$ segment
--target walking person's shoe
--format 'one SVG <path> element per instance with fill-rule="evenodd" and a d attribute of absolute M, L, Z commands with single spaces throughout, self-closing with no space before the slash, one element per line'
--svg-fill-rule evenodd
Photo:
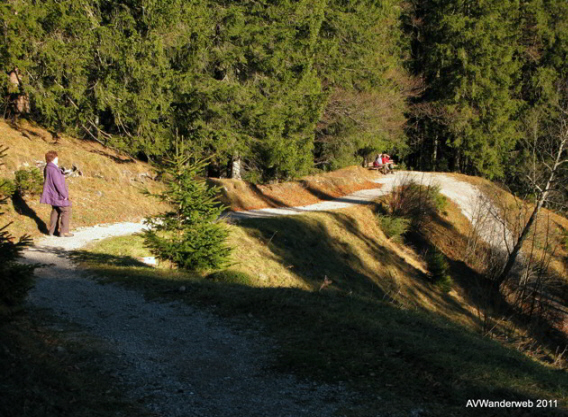
<path fill-rule="evenodd" d="M 65 233 L 60 235 L 62 236 L 60 237 L 72 237 L 75 235 L 72 233 Z"/>

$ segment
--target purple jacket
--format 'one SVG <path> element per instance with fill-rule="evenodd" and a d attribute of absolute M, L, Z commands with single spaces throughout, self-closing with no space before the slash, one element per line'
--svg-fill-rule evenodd
<path fill-rule="evenodd" d="M 65 177 L 59 168 L 51 162 L 46 165 L 44 172 L 45 179 L 42 194 L 40 199 L 40 203 L 61 207 L 67 206 L 71 206 L 71 202 L 68 198 L 68 191 L 65 182 Z"/>

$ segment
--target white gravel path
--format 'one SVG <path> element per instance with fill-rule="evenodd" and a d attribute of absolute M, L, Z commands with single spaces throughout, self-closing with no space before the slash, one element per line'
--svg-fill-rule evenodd
<path fill-rule="evenodd" d="M 79 325 L 89 337 L 95 337 L 107 345 L 114 359 L 111 372 L 127 387 L 127 394 L 160 417 L 204 416 L 211 417 L 300 416 L 335 416 L 340 409 L 357 409 L 357 395 L 350 393 L 341 385 L 324 385 L 298 381 L 295 377 L 274 373 L 268 370 L 275 347 L 272 342 L 254 331 L 237 331 L 225 321 L 211 314 L 180 303 L 147 302 L 139 293 L 114 285 L 100 285 L 75 267 L 66 256 L 68 251 L 78 249 L 95 240 L 141 232 L 143 223 L 119 223 L 76 230 L 71 238 L 43 238 L 24 254 L 25 262 L 37 262 L 50 265 L 36 271 L 36 287 L 30 292 L 28 302 L 32 307 L 48 309 L 63 321 Z M 318 210 L 333 210 L 366 203 L 388 192 L 405 178 L 410 177 L 422 183 L 439 182 L 443 193 L 456 202 L 469 219 L 475 220 L 475 206 L 480 193 L 471 185 L 440 174 L 400 173 L 376 179 L 383 188 L 360 191 L 345 197 L 299 208 L 265 209 L 230 214 L 235 219 L 298 214 Z"/>
<path fill-rule="evenodd" d="M 157 416 L 170 417 L 202 416 L 206 417 L 269 416 L 295 417 L 306 416 L 334 416 L 341 407 L 355 408 L 357 403 L 355 394 L 349 394 L 341 384 L 332 386 L 301 381 L 290 375 L 277 374 L 269 370 L 275 347 L 271 341 L 253 330 L 248 331 L 236 330 L 225 321 L 211 314 L 180 303 L 149 302 L 139 293 L 112 284 L 101 285 L 75 268 L 66 255 L 69 250 L 77 249 L 94 240 L 139 232 L 144 228 L 142 223 L 120 223 L 77 230 L 73 238 L 45 238 L 24 253 L 25 262 L 36 262 L 52 265 L 36 270 L 36 286 L 29 294 L 28 302 L 30 306 L 51 311 L 65 323 L 73 323 L 73 330 L 79 324 L 90 340 L 93 336 L 107 346 L 113 359 L 106 370 L 125 385 L 127 393 L 133 400 L 143 404 Z"/>
<path fill-rule="evenodd" d="M 449 175 L 442 173 L 429 173 L 402 171 L 395 174 L 378 176 L 374 182 L 381 184 L 381 188 L 362 190 L 340 198 L 300 207 L 269 208 L 230 213 L 229 217 L 236 220 L 286 215 L 298 215 L 313 211 L 327 211 L 336 210 L 359 204 L 365 204 L 391 192 L 396 187 L 409 180 L 425 185 L 440 185 L 440 192 L 456 203 L 466 218 L 471 221 L 482 239 L 491 244 L 506 250 L 507 245 L 511 246 L 512 237 L 503 224 L 495 215 L 489 215 L 490 209 L 492 213 L 496 212 L 487 198 L 483 196 L 479 189 L 470 183 L 460 181 Z"/>

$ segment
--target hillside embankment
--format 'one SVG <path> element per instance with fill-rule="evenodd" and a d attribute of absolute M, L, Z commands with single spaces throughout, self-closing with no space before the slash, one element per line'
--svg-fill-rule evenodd
<path fill-rule="evenodd" d="M 139 221 L 150 215 L 166 209 L 166 206 L 154 198 L 143 194 L 142 190 L 147 189 L 151 192 L 156 192 L 162 188 L 161 184 L 152 180 L 156 174 L 150 165 L 143 163 L 104 147 L 97 142 L 80 140 L 65 135 L 54 137 L 50 132 L 21 120 L 16 126 L 0 119 L 0 145 L 8 148 L 6 156 L 2 161 L 5 165 L 0 166 L 0 177 L 13 180 L 15 171 L 40 166 L 45 162 L 45 153 L 50 150 L 55 150 L 59 156 L 59 165 L 68 169 L 76 166 L 77 172 L 66 180 L 73 206 L 72 228 L 124 221 Z M 39 203 L 39 195 L 24 195 L 23 198 L 14 198 L 2 207 L 2 223 L 13 222 L 8 229 L 15 237 L 27 234 L 34 238 L 46 233 L 51 207 Z"/>
<path fill-rule="evenodd" d="M 112 373 L 125 387 L 130 398 L 156 412 L 184 416 L 188 407 L 199 415 L 222 416 L 261 411 L 261 415 L 357 416 L 408 415 L 454 416 L 479 415 L 463 406 L 469 397 L 492 397 L 497 391 L 504 398 L 564 398 L 561 387 L 565 376 L 525 357 L 536 353 L 524 344 L 535 341 L 531 334 L 500 315 L 492 317 L 492 336 L 506 347 L 478 335 L 487 306 L 475 286 L 480 282 L 475 263 L 463 263 L 463 251 L 467 247 L 471 224 L 458 205 L 449 201 L 443 212 L 431 218 L 426 233 L 448 257 L 454 285 L 449 294 L 439 290 L 431 281 L 420 242 L 395 242 L 387 238 L 376 221 L 378 205 L 369 200 L 334 211 L 303 211 L 303 215 L 243 218 L 229 227 L 234 251 L 230 270 L 208 276 L 142 265 L 137 258 L 149 255 L 140 236 L 127 236 L 98 241 L 101 237 L 124 234 L 120 224 L 77 232 L 76 239 L 44 239 L 41 247 L 27 255 L 33 260 L 57 264 L 57 271 L 42 271 L 39 284 L 30 297 L 35 306 L 53 309 L 57 314 L 92 330 L 103 341 L 111 340 L 118 359 L 118 369 Z M 257 328 L 258 333 L 247 333 L 253 341 L 246 341 L 225 327 L 229 323 L 243 329 Z M 111 285 L 100 286 L 85 278 L 85 270 L 107 283 L 119 284 L 135 292 Z M 78 271 L 66 259 L 61 247 L 76 250 L 73 257 L 82 268 Z M 308 386 L 294 382 L 291 375 L 307 378 Z M 192 308 L 198 306 L 215 314 L 207 317 Z M 161 302 L 147 302 L 137 292 Z M 532 409 L 527 415 L 545 415 Z M 331 201 L 317 205 L 326 207 L 336 203 Z M 228 403 L 236 406 L 227 414 Z M 451 180 L 464 188 L 470 185 Z M 545 414 L 557 415 L 555 409 Z"/>
<path fill-rule="evenodd" d="M 154 193 L 162 189 L 162 183 L 153 180 L 157 174 L 151 165 L 133 159 L 103 146 L 95 141 L 79 140 L 65 135 L 56 137 L 46 130 L 22 120 L 16 126 L 0 119 L 0 145 L 8 147 L 7 156 L 3 161 L 5 165 L 0 167 L 0 177 L 14 180 L 14 171 L 41 165 L 48 150 L 58 151 L 60 165 L 67 168 L 76 167 L 81 174 L 66 179 L 73 204 L 73 214 L 72 227 L 82 227 L 122 221 L 139 221 L 150 215 L 166 210 L 166 206 L 156 199 L 141 193 L 146 189 Z M 360 167 L 352 167 L 325 174 L 309 176 L 296 181 L 267 185 L 257 185 L 238 180 L 224 179 L 210 179 L 211 183 L 220 187 L 222 201 L 232 210 L 239 211 L 260 208 L 306 205 L 343 196 L 362 189 L 376 188 L 377 184 L 372 182 L 379 174 Z M 5 213 L 2 220 L 13 223 L 9 229 L 14 236 L 26 234 L 37 238 L 47 231 L 46 223 L 49 217 L 50 207 L 39 204 L 39 195 L 28 195 L 14 201 L 2 208 Z"/>
<path fill-rule="evenodd" d="M 358 167 L 352 167 L 329 173 L 310 176 L 292 182 L 263 185 L 257 185 L 230 179 L 212 179 L 211 182 L 220 187 L 223 202 L 233 211 L 236 218 L 252 218 L 270 213 L 280 214 L 302 214 L 307 211 L 335 209 L 371 200 L 387 193 L 404 181 L 412 179 L 425 184 L 443 182 L 442 192 L 459 205 L 450 204 L 450 210 L 437 221 L 425 225 L 429 239 L 455 262 L 462 262 L 474 234 L 485 235 L 485 242 L 511 235 L 503 225 L 494 220 L 480 227 L 471 225 L 479 221 L 480 211 L 490 211 L 479 199 L 482 194 L 494 202 L 495 212 L 499 210 L 503 218 L 514 217 L 520 206 L 508 193 L 486 180 L 463 175 L 407 173 L 396 178 Z M 143 194 L 141 190 L 160 191 L 162 183 L 152 180 L 156 175 L 151 166 L 104 147 L 97 142 L 80 140 L 69 137 L 55 137 L 45 130 L 24 121 L 15 126 L 0 120 L 0 144 L 9 147 L 0 176 L 12 179 L 14 171 L 41 162 L 46 151 L 52 149 L 59 153 L 61 164 L 68 167 L 76 166 L 83 174 L 67 180 L 74 206 L 73 228 L 120 222 L 139 222 L 145 217 L 167 208 L 153 197 Z M 26 233 L 36 238 L 45 233 L 50 207 L 38 203 L 39 196 L 25 196 L 4 206 L 2 221 L 13 222 L 9 229 L 16 237 Z M 292 278 L 293 272 L 286 264 L 302 264 L 305 253 L 297 253 L 298 259 L 284 261 L 259 247 L 259 251 L 243 251 L 243 258 L 235 261 L 244 272 L 252 272 L 246 265 L 262 270 L 273 264 L 275 269 L 252 275 L 261 278 L 256 285 L 306 285 L 302 279 Z M 561 238 L 568 228 L 568 220 L 544 209 L 543 216 L 547 221 L 538 222 L 536 230 L 540 243 L 552 238 L 555 243 L 554 255 L 550 260 L 549 267 L 560 277 L 568 277 L 568 251 Z M 365 246 L 356 246 L 341 251 L 346 256 L 354 256 L 363 267 L 361 272 L 367 276 L 376 276 L 376 282 L 393 292 L 393 288 L 403 287 L 408 274 L 392 273 L 389 268 L 381 266 L 381 259 L 371 254 L 367 257 Z M 363 230 L 375 247 L 389 247 L 407 253 L 405 262 L 418 266 L 419 275 L 427 273 L 419 252 L 410 260 L 408 253 L 413 253 L 412 245 L 397 245 L 387 239 L 377 225 L 371 206 L 360 208 L 355 221 L 364 225 Z M 346 226 L 339 224 L 332 226 L 331 217 L 324 216 L 327 227 L 336 231 L 317 238 L 331 240 L 335 246 L 345 237 Z M 246 246 L 250 238 L 242 234 L 247 226 L 237 228 L 233 233 L 234 244 L 239 248 Z M 272 245 L 288 233 L 275 229 L 269 239 Z M 532 245 L 534 256 L 543 256 L 542 244 Z M 397 290 L 398 296 L 415 303 L 409 292 Z M 481 258 L 475 256 L 469 260 L 471 264 L 479 263 Z M 256 258 L 259 262 L 252 263 L 245 260 L 246 256 Z M 263 223 L 281 222 L 286 220 L 272 220 Z M 302 247 L 302 240 L 298 239 L 297 246 Z M 364 259 L 372 259 L 372 263 L 366 264 Z M 343 278 L 334 278 L 336 285 Z M 480 272 L 481 264 L 473 268 Z M 411 277 L 412 286 L 418 281 Z M 312 262 L 318 262 L 316 253 Z M 302 206 L 299 211 L 292 208 Z M 301 227 L 297 232 L 303 235 Z"/>
<path fill-rule="evenodd" d="M 212 179 L 211 183 L 220 187 L 222 201 L 233 211 L 243 211 L 267 208 L 290 207 L 303 206 L 337 198 L 360 190 L 373 189 L 379 187 L 375 181 L 380 174 L 376 171 L 354 166 L 332 172 L 304 177 L 298 180 L 288 182 L 263 185 L 257 185 L 238 180 L 226 179 Z"/>
<path fill-rule="evenodd" d="M 55 318 L 36 316 L 35 329 L 53 321 L 63 336 L 55 347 L 50 329 L 30 333 L 57 354 L 47 362 L 71 364 L 85 347 L 75 342 L 88 340 L 104 357 L 90 362 L 89 376 L 103 388 L 92 401 L 102 401 L 101 410 L 109 405 L 103 400 L 107 387 L 115 387 L 131 411 L 132 401 L 147 412 L 185 416 L 188 403 L 195 415 L 224 416 L 260 411 L 274 415 L 327 416 L 334 412 L 355 417 L 382 415 L 476 415 L 474 410 L 464 410 L 466 398 L 544 398 L 564 400 L 565 373 L 548 366 L 560 358 L 533 327 L 520 325 L 503 311 L 493 311 L 482 291 L 482 241 L 473 251 L 473 256 L 465 257 L 475 231 L 459 200 L 467 182 L 481 184 L 470 177 L 435 174 L 456 184 L 445 208 L 423 225 L 419 238 L 397 241 L 387 238 L 377 221 L 383 202 L 366 200 L 336 210 L 313 212 L 302 210 L 302 216 L 246 217 L 245 208 L 270 209 L 310 204 L 323 205 L 354 201 L 341 192 L 371 193 L 374 181 L 383 183 L 382 195 L 396 184 L 395 179 L 357 168 L 263 188 L 232 180 L 217 180 L 241 221 L 228 225 L 234 250 L 229 269 L 218 274 L 190 274 L 160 266 L 151 269 L 136 258 L 150 255 L 139 236 L 110 237 L 141 230 L 142 223 L 118 223 L 139 219 L 160 209 L 154 200 L 140 194 L 139 181 L 121 171 L 125 164 L 145 175 L 150 166 L 136 162 L 123 162 L 121 155 L 72 138 L 53 140 L 13 131 L 9 144 L 11 157 L 2 174 L 7 176 L 33 158 L 14 150 L 23 138 L 29 141 L 27 150 L 41 155 L 52 147 L 59 151 L 63 165 L 66 158 L 82 168 L 84 176 L 68 179 L 72 196 L 83 203 L 75 209 L 78 224 L 92 222 L 117 224 L 79 230 L 73 239 L 45 238 L 25 256 L 30 260 L 53 265 L 38 270 L 38 284 L 31 294 L 30 306 L 51 309 Z M 425 254 L 435 246 L 445 255 L 454 284 L 448 293 L 433 284 Z M 130 198 L 98 204 L 99 212 L 90 212 L 86 204 L 95 183 L 113 195 L 129 193 Z M 44 406 L 43 396 L 56 398 L 48 378 L 21 382 L 22 387 L 34 382 L 34 405 Z M 17 230 L 32 230 L 36 221 L 14 209 L 10 215 Z M 93 275 L 104 281 L 121 284 L 134 292 L 112 285 L 99 286 L 90 279 Z M 160 184 L 144 176 L 141 184 L 159 188 Z M 565 247 L 557 252 L 559 265 L 565 265 Z M 30 198 L 24 200 L 33 211 L 40 210 Z M 552 217 L 561 231 L 566 219 Z M 10 371 L 11 356 L 0 364 Z M 233 330 L 233 325 L 245 330 L 244 336 Z M 69 365 L 71 376 L 82 372 Z M 94 386 L 83 379 L 78 386 Z M 73 249 L 73 264 L 66 257 Z M 20 378 L 11 370 L 10 380 Z M 22 347 L 31 354 L 33 346 Z M 12 342 L 0 340 L 7 347 Z"/>

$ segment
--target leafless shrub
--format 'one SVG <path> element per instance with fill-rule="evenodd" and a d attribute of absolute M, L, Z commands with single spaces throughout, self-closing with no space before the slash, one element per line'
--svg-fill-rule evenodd
<path fill-rule="evenodd" d="M 568 316 L 568 309 L 564 308 L 565 302 L 559 294 L 563 293 L 565 283 L 550 267 L 558 248 L 560 240 L 551 218 L 541 215 L 535 218 L 522 251 L 516 258 L 515 264 L 509 273 L 507 281 L 498 287 L 510 307 L 536 331 L 540 328 L 560 328 Z M 477 265 L 482 265 L 481 271 L 489 282 L 498 282 L 501 273 L 514 248 L 514 244 L 526 230 L 526 219 L 530 216 L 533 209 L 529 203 L 517 198 L 507 200 L 503 199 L 486 200 L 481 196 L 474 209 L 473 229 L 469 238 L 464 260 L 471 263 L 476 255 Z M 483 310 L 478 313 L 482 332 L 491 331 L 492 321 L 490 294 L 493 290 L 488 287 Z M 490 244 L 482 251 L 478 250 L 482 240 Z"/>

